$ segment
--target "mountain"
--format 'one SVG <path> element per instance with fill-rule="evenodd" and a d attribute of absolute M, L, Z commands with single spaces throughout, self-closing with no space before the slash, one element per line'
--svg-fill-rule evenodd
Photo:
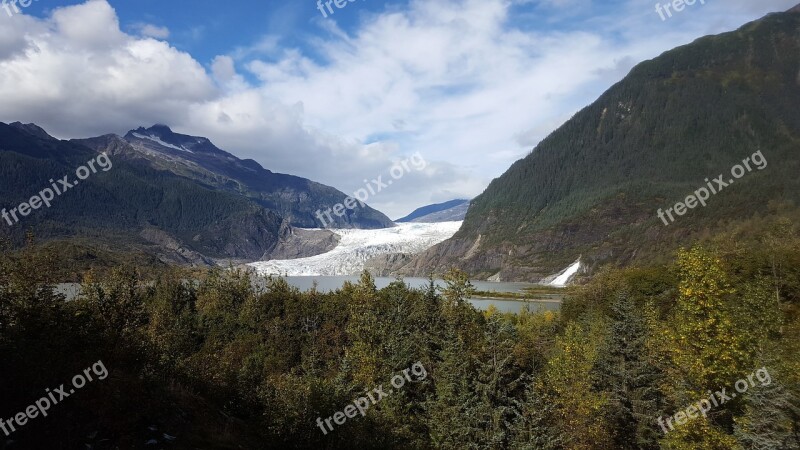
<path fill-rule="evenodd" d="M 459 199 L 437 204 L 425 206 L 417 209 L 407 216 L 397 220 L 394 222 L 401 223 L 409 222 L 426 223 L 430 223 L 456 221 L 462 221 L 466 214 L 470 201 L 468 200 Z"/>
<path fill-rule="evenodd" d="M 299 177 L 271 172 L 252 160 L 242 160 L 218 148 L 207 138 L 175 133 L 166 125 L 156 125 L 149 128 L 140 128 L 130 131 L 123 137 L 110 135 L 74 141 L 100 152 L 106 152 L 119 158 L 144 160 L 154 169 L 168 171 L 180 176 L 192 179 L 217 189 L 252 199 L 265 208 L 277 213 L 295 227 L 322 228 L 327 226 L 315 215 L 318 210 L 324 211 L 339 203 L 343 203 L 348 196 L 334 188 Z M 393 223 L 389 218 L 368 206 L 362 208 L 348 209 L 343 217 L 332 215 L 334 222 L 326 225 L 335 228 L 359 228 L 370 229 L 392 227 Z"/>
<path fill-rule="evenodd" d="M 587 272 L 603 265 L 623 265 L 661 261 L 679 246 L 705 238 L 729 227 L 759 227 L 760 218 L 795 209 L 800 199 L 800 109 L 800 15 L 797 7 L 789 12 L 773 14 L 728 33 L 705 37 L 637 65 L 626 77 L 550 135 L 473 200 L 461 229 L 453 238 L 394 268 L 394 273 L 423 275 L 456 265 L 479 277 L 499 276 L 504 280 L 537 280 L 558 272 L 580 258 Z M 721 183 L 730 185 L 692 209 L 663 222 L 657 215 L 701 188 L 722 188 L 714 180 L 722 173 Z M 759 151 L 766 167 L 753 167 Z M 743 178 L 734 180 L 732 169 Z"/>
<path fill-rule="evenodd" d="M 10 212 L 24 202 L 31 202 L 31 197 L 61 182 L 62 178 L 75 187 L 61 186 L 62 192 L 50 201 L 51 207 L 42 206 L 24 217 L 19 214 L 19 223 L 7 219 L 0 227 L 0 235 L 14 243 L 20 243 L 28 230 L 32 230 L 38 239 L 48 241 L 60 240 L 86 250 L 85 257 L 90 259 L 107 250 L 120 254 L 128 252 L 149 255 L 166 262 L 208 264 L 215 258 L 251 259 L 260 257 L 278 244 L 283 218 L 242 196 L 217 190 L 171 173 L 157 170 L 139 161 L 110 157 L 106 170 L 98 170 L 83 180 L 76 179 L 76 169 L 100 157 L 96 151 L 75 142 L 56 140 L 34 125 L 0 124 L 0 206 Z"/>
<path fill-rule="evenodd" d="M 212 265 L 224 261 L 250 261 L 279 257 L 306 257 L 332 250 L 338 243 L 338 237 L 327 231 L 301 230 L 292 225 L 316 224 L 310 218 L 314 209 L 347 198 L 344 194 L 332 188 L 297 177 L 271 173 L 252 161 L 243 161 L 217 148 L 208 139 L 174 134 L 165 125 L 132 131 L 124 138 L 113 135 L 81 140 L 59 141 L 37 125 L 16 123 L 8 125 L 0 123 L 0 207 L 4 215 L 0 223 L 0 244 L 7 240 L 15 248 L 25 242 L 28 231 L 64 263 L 66 278 L 92 267 L 108 267 L 128 262 L 144 267 L 162 264 Z M 365 208 L 342 220 L 340 226 L 367 228 L 393 225 L 390 220 L 377 211 Z M 22 203 L 34 204 L 32 197 L 57 188 L 63 179 L 71 185 L 33 211 Z M 76 170 L 83 166 L 88 171 L 79 179 Z"/>

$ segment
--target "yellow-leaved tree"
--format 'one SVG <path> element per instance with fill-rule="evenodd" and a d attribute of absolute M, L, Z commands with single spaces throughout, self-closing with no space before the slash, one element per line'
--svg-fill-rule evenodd
<path fill-rule="evenodd" d="M 665 355 L 667 376 L 662 390 L 666 395 L 674 414 L 724 388 L 731 389 L 735 381 L 753 370 L 755 346 L 743 320 L 737 320 L 737 292 L 732 285 L 721 260 L 703 248 L 696 247 L 679 251 L 677 265 L 679 280 L 677 300 L 658 338 Z M 698 417 L 675 427 L 661 442 L 663 449 L 736 449 L 736 441 L 726 430 L 732 422 L 730 404 L 716 406 L 707 418 Z"/>
<path fill-rule="evenodd" d="M 537 387 L 543 394 L 546 401 L 553 405 L 551 419 L 566 448 L 574 450 L 602 448 L 610 448 L 610 437 L 602 413 L 608 401 L 606 394 L 594 390 L 593 369 L 598 357 L 598 343 L 603 341 L 603 334 L 606 327 L 598 317 L 588 329 L 576 323 L 569 324 L 563 335 L 556 340 L 553 358 L 548 361 L 543 379 Z"/>
<path fill-rule="evenodd" d="M 749 373 L 753 346 L 743 327 L 737 324 L 731 298 L 736 292 L 731 285 L 719 259 L 701 248 L 679 251 L 677 263 L 680 281 L 678 298 L 667 326 L 665 343 L 673 365 L 674 375 L 682 380 L 696 400 L 706 396 L 707 390 L 717 390 L 729 386 L 744 374 Z"/>

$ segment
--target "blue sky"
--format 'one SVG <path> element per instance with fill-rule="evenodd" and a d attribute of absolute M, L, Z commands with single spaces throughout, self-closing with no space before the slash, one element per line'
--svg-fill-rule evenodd
<path fill-rule="evenodd" d="M 368 180 L 386 174 L 393 163 L 418 152 L 429 162 L 368 201 L 395 219 L 424 204 L 474 197 L 540 141 L 626 74 L 635 64 L 705 35 L 730 31 L 769 12 L 786 10 L 800 0 L 706 0 L 662 21 L 652 0 L 416 0 L 402 1 L 356 0 L 324 19 L 314 0 L 216 2 L 179 0 L 92 0 L 76 1 L 39 0 L 10 17 L 0 8 L 0 121 L 35 122 L 59 138 L 87 137 L 163 123 L 182 133 L 205 136 L 237 156 L 254 159 L 270 170 L 304 176 L 352 194 Z"/>

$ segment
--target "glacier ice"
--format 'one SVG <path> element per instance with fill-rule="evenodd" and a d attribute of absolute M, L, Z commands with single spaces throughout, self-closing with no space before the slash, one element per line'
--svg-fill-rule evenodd
<path fill-rule="evenodd" d="M 261 275 L 313 276 L 336 276 L 357 275 L 364 269 L 365 263 L 370 258 L 386 254 L 399 253 L 414 254 L 419 253 L 453 236 L 461 226 L 462 221 L 435 223 L 404 223 L 392 228 L 372 230 L 346 229 L 330 230 L 342 237 L 337 247 L 329 252 L 311 257 L 289 260 L 276 260 L 257 262 L 249 264 Z"/>

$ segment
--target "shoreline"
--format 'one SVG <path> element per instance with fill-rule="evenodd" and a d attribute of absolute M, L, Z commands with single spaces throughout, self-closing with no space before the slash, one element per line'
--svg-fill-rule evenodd
<path fill-rule="evenodd" d="M 470 297 L 471 300 L 489 300 L 512 301 L 524 303 L 539 303 L 562 304 L 564 299 L 555 300 L 557 299 L 530 299 L 526 298 L 524 299 L 520 298 L 498 297 L 491 297 L 482 296 L 478 297 Z"/>

